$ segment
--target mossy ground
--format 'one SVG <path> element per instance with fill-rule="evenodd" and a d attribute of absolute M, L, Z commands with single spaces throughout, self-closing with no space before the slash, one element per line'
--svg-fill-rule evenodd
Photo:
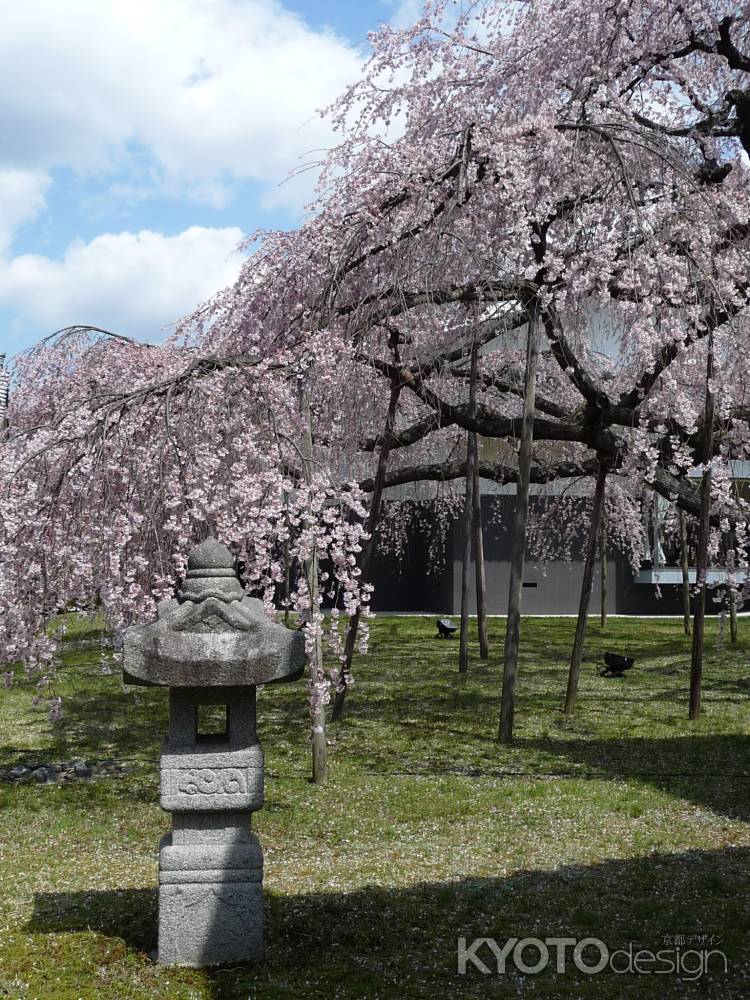
<path fill-rule="evenodd" d="M 266 961 L 254 968 L 196 971 L 159 968 L 148 957 L 155 945 L 157 844 L 169 821 L 157 806 L 157 759 L 167 716 L 164 692 L 122 688 L 118 675 L 101 673 L 102 653 L 68 652 L 58 676 L 66 714 L 56 725 L 30 703 L 33 690 L 22 678 L 0 696 L 0 768 L 22 762 L 114 758 L 134 768 L 127 776 L 64 786 L 0 786 L 0 997 L 47 1000 L 185 1000 L 201 998 L 515 997 L 580 998 L 750 996 L 750 620 L 741 620 L 738 647 L 721 641 L 716 620 L 709 624 L 702 718 L 687 722 L 689 646 L 678 620 L 612 619 L 604 637 L 595 621 L 590 625 L 577 714 L 569 720 L 560 713 L 574 623 L 568 619 L 525 619 L 515 744 L 509 749 L 496 744 L 504 619 L 492 619 L 490 663 L 473 658 L 465 680 L 456 671 L 457 643 L 435 640 L 432 619 L 399 617 L 376 620 L 369 654 L 359 661 L 345 721 L 330 730 L 330 781 L 324 788 L 310 785 L 305 684 L 263 689 L 259 697 L 259 731 L 266 753 L 266 808 L 253 819 L 266 858 Z M 728 955 L 729 975 L 715 973 L 692 984 L 673 975 L 584 975 L 576 971 L 504 976 L 456 973 L 457 937 L 598 937 L 614 950 L 633 942 L 656 951 L 673 935 L 707 935 Z M 605 648 L 634 653 L 637 667 L 622 681 L 598 678 L 593 667 Z"/>

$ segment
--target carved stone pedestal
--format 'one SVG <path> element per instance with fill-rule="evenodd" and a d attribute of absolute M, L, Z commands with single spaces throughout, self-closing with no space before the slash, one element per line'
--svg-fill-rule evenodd
<path fill-rule="evenodd" d="M 158 959 L 161 964 L 199 967 L 250 961 L 261 958 L 263 949 L 263 857 L 257 838 L 250 832 L 234 827 L 223 831 L 235 838 L 226 842 L 202 842 L 190 839 L 185 842 L 175 842 L 175 831 L 162 839 L 159 864 L 159 926 Z M 193 831 L 183 831 L 189 839 Z M 223 814 L 213 814 L 219 820 Z"/>
<path fill-rule="evenodd" d="M 263 754 L 255 733 L 255 688 L 226 688 L 173 688 L 170 693 L 169 738 L 164 742 L 161 759 L 161 806 L 173 814 L 173 831 L 162 840 L 159 865 L 159 963 L 171 965 L 207 966 L 260 959 L 263 945 L 262 914 L 263 855 L 256 837 L 250 831 L 251 812 L 263 807 Z M 205 706 L 224 708 L 224 731 L 200 733 L 199 711 Z"/>

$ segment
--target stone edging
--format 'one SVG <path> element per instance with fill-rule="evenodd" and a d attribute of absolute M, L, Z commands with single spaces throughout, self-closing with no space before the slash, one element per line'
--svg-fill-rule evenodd
<path fill-rule="evenodd" d="M 82 759 L 76 759 L 68 762 L 18 764 L 11 768 L 0 768 L 0 783 L 13 784 L 67 784 L 80 780 L 89 780 L 107 777 L 120 777 L 134 769 L 126 767 L 113 760 L 104 760 L 97 762 L 88 762 Z"/>

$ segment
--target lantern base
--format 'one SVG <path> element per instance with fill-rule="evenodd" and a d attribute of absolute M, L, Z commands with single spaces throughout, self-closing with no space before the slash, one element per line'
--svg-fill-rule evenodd
<path fill-rule="evenodd" d="M 162 840 L 160 858 L 158 963 L 170 966 L 203 967 L 256 961 L 263 956 L 263 897 L 262 893 L 263 859 L 258 839 L 248 830 L 238 842 L 212 845 L 203 843 L 173 845 L 171 833 Z"/>

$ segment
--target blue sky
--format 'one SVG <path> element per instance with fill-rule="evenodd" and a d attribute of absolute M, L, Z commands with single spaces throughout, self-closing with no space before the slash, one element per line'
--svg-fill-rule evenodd
<path fill-rule="evenodd" d="M 367 33 L 380 22 L 411 23 L 421 7 L 419 0 L 112 0 L 26 0 L 5 10 L 0 42 L 0 127 L 4 139 L 0 147 L 0 353 L 14 354 L 60 327 L 85 322 L 154 341 L 164 336 L 171 324 L 233 279 L 241 261 L 234 250 L 242 235 L 255 229 L 295 226 L 312 191 L 314 171 L 282 184 L 289 171 L 335 141 L 329 125 L 314 114 L 357 76 L 367 49 Z"/>

